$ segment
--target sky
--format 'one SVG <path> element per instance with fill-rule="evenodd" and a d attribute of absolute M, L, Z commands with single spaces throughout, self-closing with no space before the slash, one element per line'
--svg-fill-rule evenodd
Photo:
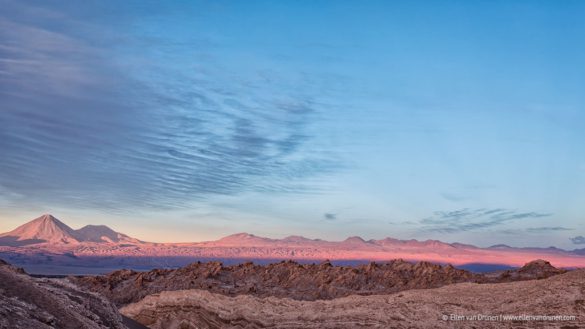
<path fill-rule="evenodd" d="M 224 1 L 0 1 L 0 231 L 7 231 L 43 213 L 51 213 L 74 228 L 87 224 L 102 224 L 144 240 L 166 242 L 209 240 L 240 232 L 279 238 L 294 234 L 337 241 L 355 235 L 369 238 L 435 239 L 486 246 L 502 243 L 515 246 L 582 248 L 585 241 L 585 80 L 585 1 Z"/>

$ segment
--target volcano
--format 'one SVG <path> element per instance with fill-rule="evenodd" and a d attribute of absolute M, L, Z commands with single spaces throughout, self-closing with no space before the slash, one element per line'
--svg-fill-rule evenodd
<path fill-rule="evenodd" d="M 20 246 L 41 243 L 46 243 L 56 245 L 76 245 L 83 242 L 102 243 L 140 243 L 141 241 L 130 237 L 124 234 L 119 233 L 104 225 L 88 225 L 76 231 L 50 214 L 45 214 L 6 233 L 0 234 L 0 245 L 16 246 Z"/>
<path fill-rule="evenodd" d="M 18 245 L 22 245 L 45 242 L 53 244 L 76 244 L 80 242 L 75 237 L 75 231 L 71 228 L 50 214 L 45 214 L 29 222 L 18 227 L 12 231 L 6 233 L 0 234 L 0 240 L 3 244 Z"/>

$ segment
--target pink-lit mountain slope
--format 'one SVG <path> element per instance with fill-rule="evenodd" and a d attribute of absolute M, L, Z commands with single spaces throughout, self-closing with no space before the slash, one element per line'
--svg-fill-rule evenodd
<path fill-rule="evenodd" d="M 0 238 L 6 241 L 13 241 L 22 244 L 46 243 L 57 244 L 76 244 L 80 242 L 75 237 L 75 231 L 68 226 L 51 215 L 45 214 L 29 222 L 18 227 L 12 231 L 6 233 L 0 234 Z"/>
<path fill-rule="evenodd" d="M 107 243 L 131 243 L 129 244 L 141 243 L 141 241 L 137 239 L 132 238 L 124 234 L 115 231 L 104 225 L 87 225 L 75 231 L 75 236 L 78 241 L 84 242 Z"/>
<path fill-rule="evenodd" d="M 21 246 L 37 244 L 66 245 L 78 245 L 86 242 L 91 243 L 140 243 L 140 241 L 123 234 L 116 232 L 104 225 L 88 225 L 77 230 L 71 228 L 50 214 L 45 214 L 7 233 L 0 234 L 0 245 Z"/>
<path fill-rule="evenodd" d="M 497 246 L 482 248 L 471 245 L 456 243 L 447 243 L 436 240 L 402 240 L 391 238 L 386 238 L 379 240 L 365 240 L 356 236 L 340 241 L 327 241 L 319 239 L 310 239 L 299 236 L 291 236 L 281 239 L 265 238 L 246 233 L 234 234 L 215 241 L 184 243 L 155 243 L 143 242 L 112 230 L 105 226 L 89 225 L 75 231 L 51 215 L 44 215 L 10 232 L 0 235 L 0 255 L 6 255 L 18 262 L 35 261 L 49 257 L 54 264 L 59 260 L 59 255 L 70 255 L 64 258 L 62 262 L 72 262 L 71 254 L 76 259 L 102 257 L 117 263 L 132 258 L 132 262 L 157 262 L 166 263 L 173 259 L 189 259 L 278 260 L 287 260 L 320 261 L 326 259 L 344 261 L 386 261 L 399 258 L 414 261 L 427 261 L 457 265 L 472 264 L 494 264 L 514 266 L 520 266 L 535 259 L 545 259 L 558 267 L 585 267 L 585 255 L 580 254 L 578 250 L 570 251 L 557 248 L 517 248 L 506 246 Z"/>

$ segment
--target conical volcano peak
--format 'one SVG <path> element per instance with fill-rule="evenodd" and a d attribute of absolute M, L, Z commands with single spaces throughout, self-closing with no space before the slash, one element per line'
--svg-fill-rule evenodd
<path fill-rule="evenodd" d="M 36 221 L 49 222 L 58 223 L 62 223 L 62 222 L 51 214 L 45 213 L 47 214 L 44 214 L 32 221 Z"/>
<path fill-rule="evenodd" d="M 14 230 L 0 235 L 0 245 L 10 245 L 17 246 L 42 243 L 57 244 L 103 243 L 115 243 L 136 244 L 143 242 L 123 234 L 115 231 L 104 225 L 87 225 L 78 230 L 74 230 L 54 216 L 48 213 L 46 213 L 19 227 Z"/>
<path fill-rule="evenodd" d="M 23 225 L 8 233 L 2 234 L 2 236 L 15 238 L 16 241 L 44 242 L 55 243 L 63 243 L 65 244 L 78 243 L 74 236 L 74 230 L 50 214 L 43 214 L 43 215 Z"/>
<path fill-rule="evenodd" d="M 28 224 L 37 223 L 41 225 L 43 229 L 48 229 L 52 230 L 53 229 L 65 231 L 65 232 L 70 233 L 74 230 L 57 218 L 50 214 L 43 214 L 43 215 L 39 217 L 28 223 Z"/>

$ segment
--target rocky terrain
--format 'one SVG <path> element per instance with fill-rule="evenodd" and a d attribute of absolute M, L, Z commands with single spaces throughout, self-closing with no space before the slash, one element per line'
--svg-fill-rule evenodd
<path fill-rule="evenodd" d="M 372 263 L 355 267 L 335 266 L 328 262 L 317 264 L 301 264 L 291 261 L 262 265 L 250 263 L 227 266 L 217 262 L 197 263 L 175 270 L 162 269 L 143 272 L 120 270 L 105 276 L 58 279 L 33 279 L 20 269 L 0 261 L 0 328 L 145 328 L 185 329 L 194 328 L 389 328 L 499 328 L 516 327 L 573 329 L 584 324 L 581 319 L 585 312 L 585 270 L 567 271 L 553 267 L 548 261 L 536 260 L 518 269 L 488 274 L 477 274 L 447 266 L 424 262 L 412 263 L 401 260 L 395 260 L 384 264 Z M 540 315 L 568 315 L 577 317 L 566 321 L 491 321 L 441 320 L 452 314 L 459 316 Z M 120 312 L 129 318 L 121 317 L 114 304 L 121 306 Z"/>
<path fill-rule="evenodd" d="M 529 263 L 519 269 L 485 275 L 457 269 L 449 265 L 443 266 L 426 262 L 413 263 L 400 260 L 395 260 L 384 264 L 372 263 L 355 267 L 345 266 L 334 266 L 327 262 L 319 264 L 300 264 L 293 261 L 287 261 L 262 266 L 249 263 L 230 266 L 224 266 L 219 262 L 197 263 L 175 270 L 154 270 L 146 272 L 137 272 L 129 270 L 120 270 L 104 276 L 90 276 L 72 279 L 78 284 L 92 291 L 100 293 L 119 305 L 136 302 L 148 295 L 159 292 L 192 289 L 200 289 L 224 295 L 231 296 L 246 294 L 261 297 L 271 296 L 299 300 L 331 299 L 352 295 L 362 295 L 385 294 L 412 289 L 428 289 L 461 282 L 476 282 L 480 283 L 513 281 L 546 278 L 566 271 L 554 268 L 550 263 L 540 260 Z"/>
<path fill-rule="evenodd" d="M 46 329 L 50 328 L 69 329 L 89 329 L 98 328 L 102 329 L 111 328 L 118 329 L 129 328 L 123 322 L 123 318 L 118 312 L 115 306 L 99 295 L 82 291 L 74 285 L 65 280 L 45 279 L 34 279 L 25 274 L 23 270 L 11 266 L 0 260 L 0 328 L 11 329 Z"/>
<path fill-rule="evenodd" d="M 477 282 L 493 282 L 491 283 L 509 282 L 527 280 L 542 279 L 568 272 L 564 269 L 559 269 L 551 265 L 550 262 L 543 260 L 536 260 L 526 264 L 522 267 L 517 269 L 488 273 L 480 275 L 483 278 Z"/>
<path fill-rule="evenodd" d="M 585 270 L 576 270 L 546 279 L 494 284 L 460 283 L 439 288 L 422 290 L 410 290 L 387 295 L 363 296 L 350 296 L 331 300 L 305 301 L 273 297 L 263 298 L 247 295 L 231 297 L 199 289 L 162 292 L 148 296 L 139 302 L 121 308 L 122 313 L 153 329 L 226 328 L 427 328 L 542 328 L 576 329 L 585 327 Z M 568 320 L 552 319 L 529 320 L 499 318 L 505 316 L 535 315 L 568 316 Z M 476 316 L 476 320 L 464 318 Z"/>
<path fill-rule="evenodd" d="M 230 296 L 246 294 L 262 297 L 273 296 L 304 300 L 329 299 L 355 294 L 367 295 L 378 293 L 389 293 L 407 289 L 437 287 L 447 284 L 474 280 L 475 274 L 448 266 L 442 266 L 424 262 L 414 264 L 400 260 L 382 264 L 373 264 L 354 267 L 334 266 L 327 262 L 319 264 L 301 264 L 291 261 L 282 262 L 263 266 L 250 263 L 223 267 L 220 262 L 197 263 L 175 270 L 154 270 L 147 272 L 137 272 L 126 270 L 117 271 L 105 276 L 78 278 L 76 282 L 92 291 L 98 292 L 120 305 L 138 301 L 147 295 L 164 291 L 191 289 L 201 289 Z"/>

